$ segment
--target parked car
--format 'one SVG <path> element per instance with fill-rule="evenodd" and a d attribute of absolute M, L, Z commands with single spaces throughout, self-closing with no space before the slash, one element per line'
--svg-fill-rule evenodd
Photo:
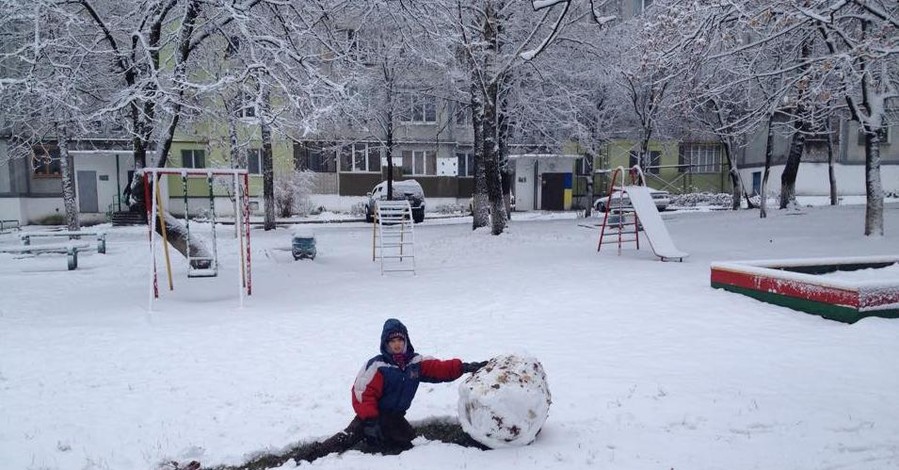
<path fill-rule="evenodd" d="M 421 185 L 415 180 L 404 180 L 400 181 L 393 181 L 393 195 L 392 200 L 408 200 L 412 209 L 412 215 L 414 223 L 419 223 L 423 221 L 425 216 L 425 197 Z M 365 204 L 365 218 L 367 222 L 371 222 L 375 221 L 375 205 L 376 201 L 387 200 L 387 182 L 383 181 L 375 186 L 372 191 L 368 193 L 368 200 Z"/>
<path fill-rule="evenodd" d="M 664 211 L 670 203 L 670 194 L 666 191 L 649 188 L 649 192 L 658 211 Z M 630 200 L 627 194 L 616 188 L 611 195 L 611 208 L 615 209 L 619 207 L 624 208 L 631 208 Z M 599 212 L 605 212 L 608 210 L 607 205 L 609 201 L 608 195 L 598 197 L 594 203 L 594 209 Z"/>

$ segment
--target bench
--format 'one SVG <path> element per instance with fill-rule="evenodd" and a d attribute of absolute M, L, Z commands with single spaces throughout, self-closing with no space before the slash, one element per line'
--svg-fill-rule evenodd
<path fill-rule="evenodd" d="M 51 253 L 66 254 L 68 270 L 73 270 L 77 268 L 78 260 L 78 251 L 90 249 L 89 245 L 85 243 L 77 244 L 51 244 L 32 246 L 6 247 L 0 247 L 0 253 L 19 254 L 38 254 Z"/>
<path fill-rule="evenodd" d="M 66 237 L 70 239 L 79 239 L 82 237 L 96 237 L 97 241 L 97 252 L 101 254 L 106 254 L 106 232 L 74 231 L 57 231 L 55 232 L 31 232 L 19 234 L 24 245 L 29 246 L 32 238 L 45 237 Z"/>
<path fill-rule="evenodd" d="M 21 228 L 18 220 L 14 219 L 4 219 L 0 221 L 0 233 L 5 233 L 9 231 L 16 230 L 21 230 Z"/>

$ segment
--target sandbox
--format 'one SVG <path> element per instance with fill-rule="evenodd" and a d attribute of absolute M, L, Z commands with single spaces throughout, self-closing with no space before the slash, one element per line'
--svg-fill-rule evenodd
<path fill-rule="evenodd" d="M 825 258 L 718 262 L 711 264 L 711 286 L 749 296 L 762 301 L 847 323 L 853 323 L 865 317 L 874 316 L 888 318 L 899 318 L 899 256 L 880 256 L 874 257 Z"/>

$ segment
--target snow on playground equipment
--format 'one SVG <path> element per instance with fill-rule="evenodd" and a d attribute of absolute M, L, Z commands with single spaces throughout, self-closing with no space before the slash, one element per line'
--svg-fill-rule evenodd
<path fill-rule="evenodd" d="M 213 277 L 218 275 L 217 242 L 215 232 L 214 177 L 219 176 L 229 177 L 234 199 L 235 233 L 238 240 L 239 259 L 238 268 L 238 289 L 241 308 L 244 302 L 244 289 L 247 296 L 252 294 L 249 210 L 249 179 L 247 170 L 243 169 L 145 168 L 143 172 L 144 190 L 149 222 L 148 226 L 151 262 L 150 310 L 154 299 L 159 297 L 158 280 L 156 261 L 156 243 L 158 236 L 153 228 L 158 219 L 162 239 L 169 285 L 169 290 L 173 290 L 173 283 L 166 225 L 164 221 L 165 208 L 160 190 L 161 175 L 181 175 L 184 194 L 185 233 L 184 237 L 187 244 L 188 277 Z M 213 250 L 211 255 L 198 257 L 191 254 L 190 243 L 190 221 L 187 191 L 187 178 L 192 177 L 205 177 L 208 190 L 212 228 L 212 236 Z"/>
<path fill-rule="evenodd" d="M 310 231 L 302 230 L 294 233 L 292 239 L 292 244 L 291 249 L 294 260 L 305 259 L 314 260 L 317 254 L 316 241 L 315 235 Z"/>
<path fill-rule="evenodd" d="M 533 442 L 546 420 L 552 400 L 544 370 L 540 362 L 534 358 L 511 355 L 502 355 L 493 358 L 483 367 L 460 384 L 458 408 L 460 423 L 464 431 L 480 443 L 492 448 L 498 448 L 528 445 Z"/>
<path fill-rule="evenodd" d="M 743 261 L 711 263 L 711 286 L 752 297 L 762 301 L 843 322 L 852 323 L 869 316 L 899 319 L 899 256 L 863 257 Z M 862 280 L 850 280 L 850 271 L 859 276 L 861 270 L 869 270 Z M 884 272 L 878 274 L 875 270 L 888 268 L 897 275 L 884 277 Z M 835 274 L 843 274 L 845 278 L 834 277 Z"/>
<path fill-rule="evenodd" d="M 597 250 L 600 251 L 603 244 L 617 243 L 619 256 L 623 244 L 633 242 L 639 250 L 639 231 L 641 227 L 654 253 L 663 261 L 675 260 L 682 261 L 688 254 L 677 249 L 672 240 L 653 200 L 641 169 L 635 165 L 629 169 L 628 174 L 631 181 L 630 185 L 624 186 L 624 167 L 618 167 L 612 173 L 602 225 Z M 625 195 L 630 204 L 625 204 Z M 605 230 L 611 226 L 609 233 Z"/>

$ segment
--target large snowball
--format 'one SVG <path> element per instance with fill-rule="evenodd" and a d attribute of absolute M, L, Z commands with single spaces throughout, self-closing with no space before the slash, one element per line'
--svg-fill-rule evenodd
<path fill-rule="evenodd" d="M 543 366 L 534 358 L 511 355 L 501 355 L 490 360 L 486 366 L 463 381 L 459 389 L 459 418 L 463 430 L 479 442 L 491 448 L 498 448 L 528 445 L 535 440 L 537 434 L 547 419 L 551 398 Z"/>

